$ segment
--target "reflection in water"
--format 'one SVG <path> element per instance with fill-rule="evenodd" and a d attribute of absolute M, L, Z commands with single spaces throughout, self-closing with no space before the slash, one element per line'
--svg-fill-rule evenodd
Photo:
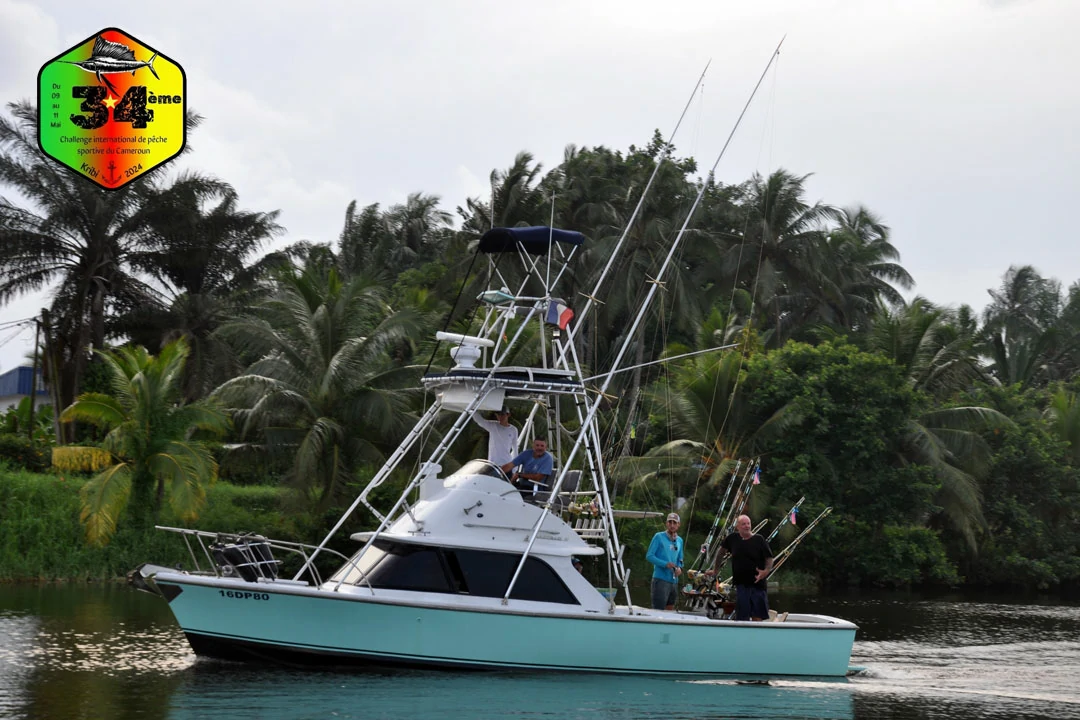
<path fill-rule="evenodd" d="M 677 681 L 666 678 L 579 675 L 416 672 L 352 673 L 252 666 L 195 659 L 163 601 L 121 586 L 0 586 L 0 718 L 271 718 L 484 718 L 488 717 L 691 718 L 747 717 L 762 718 L 1075 718 L 1080 716 L 1080 612 L 1078 605 L 965 602 L 961 597 L 926 601 L 913 596 L 872 594 L 825 598 L 775 596 L 775 605 L 847 617 L 861 626 L 851 662 L 867 669 L 847 681 L 778 680 L 767 686 L 737 684 L 730 680 Z M 738 652 L 738 648 L 717 648 L 717 653 Z"/>
<path fill-rule="evenodd" d="M 8 717 L 25 704 L 28 691 L 32 684 L 29 677 L 33 669 L 33 654 L 36 648 L 34 640 L 37 636 L 38 619 L 34 616 L 9 614 L 0 611 L 0 717 Z"/>
<path fill-rule="evenodd" d="M 178 671 L 193 666 L 194 657 L 164 604 L 147 595 L 145 599 L 122 586 L 24 586 L 0 587 L 0 718 L 70 718 L 166 718 L 168 712 L 162 701 L 183 681 Z"/>
<path fill-rule="evenodd" d="M 683 682 L 666 678 L 548 674 L 533 675 L 444 672 L 400 672 L 375 675 L 245 668 L 232 664 L 200 661 L 171 700 L 170 718 L 174 720 L 216 717 L 251 717 L 275 720 L 298 718 L 417 718 L 472 719 L 516 717 L 523 718 L 719 718 L 742 717 L 769 718 L 853 718 L 851 695 L 831 683 L 809 684 L 799 688 L 781 688 L 721 682 Z"/>

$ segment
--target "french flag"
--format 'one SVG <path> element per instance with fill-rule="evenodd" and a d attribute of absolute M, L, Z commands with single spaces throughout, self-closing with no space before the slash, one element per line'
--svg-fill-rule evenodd
<path fill-rule="evenodd" d="M 564 331 L 574 315 L 573 310 L 557 300 L 552 300 L 548 306 L 546 318 L 546 322 L 557 326 Z"/>

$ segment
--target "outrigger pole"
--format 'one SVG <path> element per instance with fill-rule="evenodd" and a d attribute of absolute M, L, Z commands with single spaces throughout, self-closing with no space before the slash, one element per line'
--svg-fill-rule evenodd
<path fill-rule="evenodd" d="M 631 326 L 628 330 L 610 371 L 606 374 L 598 396 L 593 402 L 584 420 L 583 427 L 591 425 L 604 399 L 603 395 L 627 351 L 659 286 L 654 282 L 650 286 L 646 296 Z M 709 176 L 713 174 L 724 154 L 772 64 L 779 53 L 783 39 L 768 60 L 768 62 L 727 138 L 710 171 Z M 655 278 L 658 282 L 663 277 L 708 186 L 708 182 L 703 182 L 699 191 Z M 503 599 L 504 603 L 508 602 L 509 598 L 543 523 L 542 515 L 533 527 L 526 550 L 519 562 Z M 557 493 L 573 460 L 587 433 L 580 433 L 563 465 L 558 478 L 551 492 Z M 628 600 L 628 604 L 632 609 L 632 604 Z M 567 343 L 573 339 L 568 337 Z M 628 228 L 623 237 L 629 232 Z"/>
<path fill-rule="evenodd" d="M 676 360 L 712 352 L 730 349 L 738 346 L 737 342 L 732 344 L 709 348 L 703 350 L 693 351 L 644 363 L 623 368 L 613 371 L 614 374 L 625 372 L 654 365 L 666 363 Z M 587 377 L 582 379 L 583 382 L 588 382 L 603 376 L 603 374 L 599 375 Z"/>
<path fill-rule="evenodd" d="M 576 329 L 583 326 L 583 321 L 591 309 L 596 298 L 638 215 L 657 175 L 668 154 L 668 147 L 673 141 L 702 83 L 711 63 L 711 58 L 703 70 L 673 130 L 666 141 L 660 153 L 653 171 L 622 233 L 590 294 L 586 296 L 587 300 L 573 327 L 568 331 L 566 343 L 573 343 L 576 336 Z"/>

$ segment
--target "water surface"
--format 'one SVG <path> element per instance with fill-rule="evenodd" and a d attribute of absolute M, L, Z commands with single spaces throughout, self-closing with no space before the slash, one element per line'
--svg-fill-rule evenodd
<path fill-rule="evenodd" d="M 1048 600 L 1015 600 L 991 596 L 928 598 L 912 595 L 862 593 L 829 597 L 771 596 L 774 608 L 834 614 L 860 624 L 851 664 L 867 668 L 846 681 L 779 680 L 767 686 L 739 684 L 731 680 L 696 680 L 563 674 L 423 672 L 350 673 L 275 666 L 263 667 L 196 659 L 162 600 L 119 585 L 0 586 L 0 718 L 45 718 L 264 718 L 271 720 L 302 718 L 830 718 L 1080 718 L 1080 605 Z M 716 647 L 717 654 L 738 653 L 738 648 Z"/>

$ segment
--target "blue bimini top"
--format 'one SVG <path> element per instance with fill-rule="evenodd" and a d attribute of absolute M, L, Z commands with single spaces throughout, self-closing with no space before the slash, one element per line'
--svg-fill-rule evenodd
<path fill-rule="evenodd" d="M 549 228 L 545 226 L 530 226 L 532 227 L 494 228 L 486 232 L 480 239 L 479 251 L 489 254 L 515 251 L 519 247 L 532 255 L 545 255 L 552 241 L 572 246 L 581 246 L 586 238 L 580 232 Z"/>

